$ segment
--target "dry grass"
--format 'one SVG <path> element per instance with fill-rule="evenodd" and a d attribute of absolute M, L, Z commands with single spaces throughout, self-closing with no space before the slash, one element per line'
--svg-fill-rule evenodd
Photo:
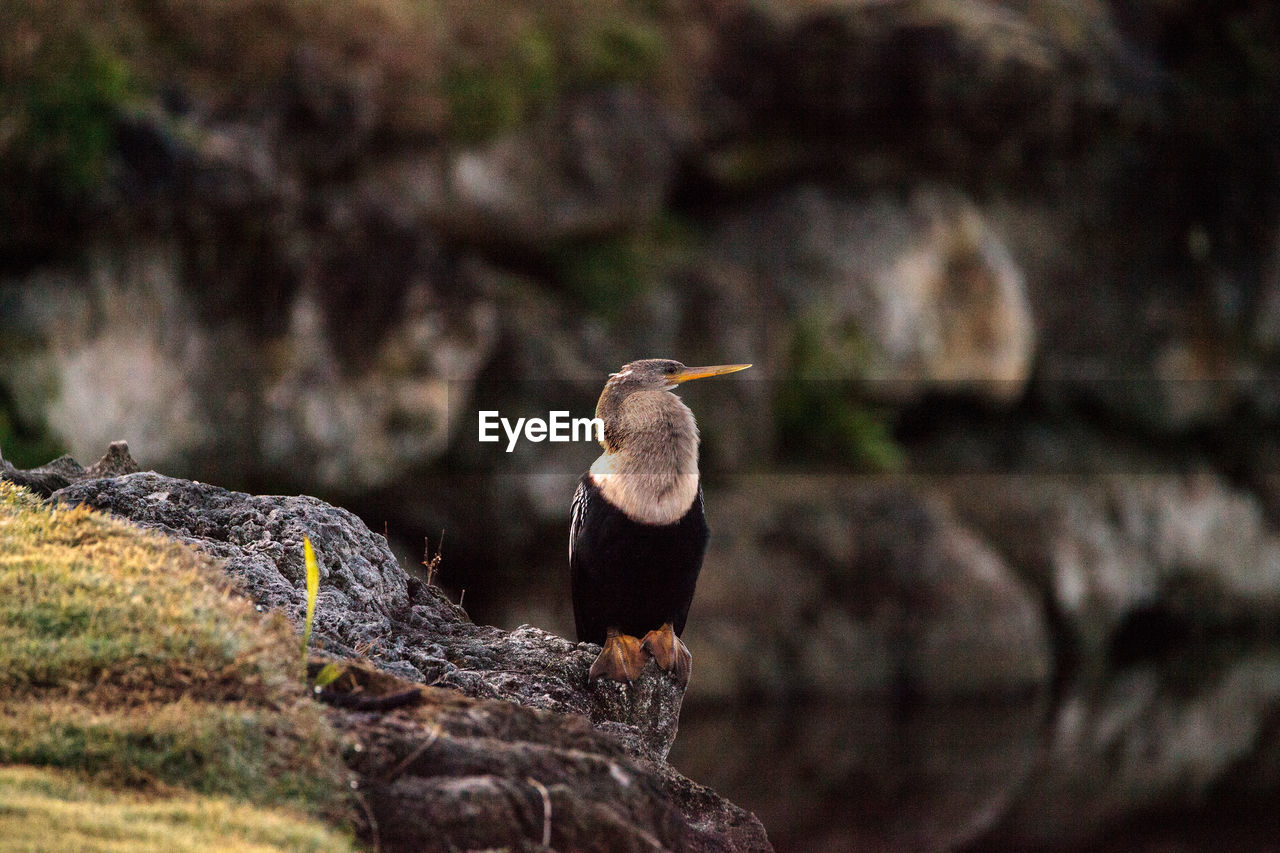
<path fill-rule="evenodd" d="M 345 837 L 288 811 L 254 807 L 221 798 L 177 794 L 163 798 L 109 790 L 84 783 L 71 774 L 29 767 L 0 767 L 0 851 L 23 851 L 29 853 L 76 853 L 134 851 L 172 852 L 185 851 L 350 851 L 353 847 Z"/>
<path fill-rule="evenodd" d="M 347 817 L 347 774 L 341 760 L 339 738 L 307 695 L 294 631 L 281 617 L 265 618 L 231 588 L 213 562 L 182 545 L 87 509 L 50 509 L 11 484 L 0 483 L 0 762 L 72 769 L 96 785 L 163 793 L 175 788 L 271 807 L 283 807 L 341 822 Z"/>

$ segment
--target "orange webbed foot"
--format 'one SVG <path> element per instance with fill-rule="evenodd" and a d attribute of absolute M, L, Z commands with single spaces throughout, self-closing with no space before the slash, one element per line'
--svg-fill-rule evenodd
<path fill-rule="evenodd" d="M 589 683 L 601 678 L 630 683 L 638 678 L 648 659 L 639 639 L 629 635 L 621 634 L 615 629 L 610 629 L 602 651 L 592 665 L 589 672 Z"/>
<path fill-rule="evenodd" d="M 643 649 L 652 655 L 659 667 L 673 675 L 681 687 L 687 687 L 691 674 L 692 658 L 687 648 L 676 636 L 671 623 L 666 623 L 660 628 L 647 633 L 641 644 Z"/>

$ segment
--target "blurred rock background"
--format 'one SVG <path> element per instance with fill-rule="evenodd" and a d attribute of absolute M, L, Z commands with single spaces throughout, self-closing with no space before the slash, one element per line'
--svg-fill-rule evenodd
<path fill-rule="evenodd" d="M 523 444 L 510 456 L 474 440 L 478 407 L 525 417 L 564 407 L 588 415 L 607 372 L 638 356 L 757 364 L 752 372 L 684 392 L 700 421 L 713 542 L 686 637 L 697 664 L 673 763 L 759 815 L 779 849 L 1273 849 L 1280 778 L 1280 68 L 1280 13 L 1270 3 L 748 0 L 353 0 L 342 5 L 311 0 L 5 0 L 0 55 L 0 450 L 22 467 L 67 451 L 88 462 L 122 438 L 146 468 L 255 492 L 315 494 L 356 511 L 412 564 L 445 533 L 440 579 L 479 621 L 572 632 L 565 551 L 569 495 L 597 451 L 586 445 Z"/>

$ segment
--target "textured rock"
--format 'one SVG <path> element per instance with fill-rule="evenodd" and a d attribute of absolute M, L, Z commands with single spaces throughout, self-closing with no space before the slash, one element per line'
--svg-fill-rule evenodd
<path fill-rule="evenodd" d="M 289 328 L 281 340 L 280 370 L 264 379 L 260 392 L 265 405 L 257 428 L 261 462 L 273 471 L 305 471 L 308 483 L 324 489 L 357 490 L 383 486 L 396 479 L 405 466 L 424 463 L 441 456 L 450 438 L 450 413 L 467 402 L 472 383 L 490 356 L 497 332 L 497 321 L 492 306 L 479 299 L 447 308 L 425 282 L 419 281 L 402 296 L 402 310 L 394 324 L 381 330 L 380 341 L 360 360 L 367 363 L 355 374 L 345 368 L 333 335 L 327 330 L 324 307 L 312 293 L 300 292 L 291 309 Z"/>
<path fill-rule="evenodd" d="M 1065 637 L 1085 661 L 1106 662 L 1109 647 L 1128 620 L 1145 612 L 1160 612 L 1210 623 L 1280 611 L 1280 538 L 1267 529 L 1259 502 L 1228 487 L 1222 479 L 1206 471 L 1191 475 L 1149 474 L 1098 476 L 1084 480 L 1066 477 L 1016 478 L 1016 489 L 1009 478 L 999 476 L 956 478 L 947 482 L 957 513 L 985 536 L 1029 584 L 1051 603 Z M 1194 599 L 1194 613 L 1182 613 Z"/>
<path fill-rule="evenodd" d="M 659 211 L 675 173 L 680 136 L 672 118 L 650 94 L 624 88 L 577 93 L 566 98 L 538 120 L 485 144 L 473 146 L 447 156 L 438 151 L 423 151 L 382 164 L 363 177 L 358 193 L 403 225 L 425 225 L 469 242 L 525 251 L 540 250 L 559 241 L 612 233 L 644 225 Z"/>
<path fill-rule="evenodd" d="M 979 2 L 912 0 L 893 4 L 754 4 L 724 20 L 715 80 L 734 123 L 784 126 L 787 132 L 775 149 L 776 164 L 759 164 L 739 175 L 783 173 L 822 157 L 846 174 L 891 184 L 939 169 L 980 178 L 1039 178 L 1067 155 L 1064 137 L 1117 106 L 1139 114 L 1155 108 L 1141 100 L 1158 86 L 1158 71 L 1126 38 L 1109 3 L 1063 5 L 1049 0 L 1034 0 L 1014 6 Z"/>
<path fill-rule="evenodd" d="M 486 146 L 459 154 L 450 165 L 444 194 L 427 196 L 425 203 L 436 202 L 432 218 L 447 231 L 475 240 L 541 247 L 550 241 L 612 232 L 646 223 L 660 208 L 675 171 L 678 139 L 668 117 L 651 97 L 636 91 L 622 89 L 575 95 L 564 100 L 544 120 Z"/>
<path fill-rule="evenodd" d="M 1027 782 L 993 826 L 988 840 L 995 848 L 1085 842 L 1098 826 L 1113 825 L 1138 814 L 1202 803 L 1224 789 L 1234 790 L 1245 804 L 1275 783 L 1272 776 L 1245 785 L 1238 780 L 1242 769 L 1275 766 L 1274 745 L 1267 740 L 1280 706 L 1280 664 L 1273 627 L 1280 610 L 1280 537 L 1266 528 L 1259 504 L 1205 471 L 1190 475 L 1158 474 L 1038 479 L 995 477 L 954 478 L 949 485 L 958 514 L 980 531 L 1049 605 L 1057 634 L 1062 690 L 1052 709 L 1041 756 Z"/>
<path fill-rule="evenodd" d="M 92 459 L 108 442 L 124 436 L 157 460 L 184 461 L 200 445 L 212 441 L 211 418 L 198 393 L 213 361 L 209 331 L 196 322 L 196 310 L 180 287 L 181 249 L 170 241 L 147 238 L 118 251 L 97 246 L 87 252 L 89 275 L 73 268 L 46 269 L 19 280 L 0 284 L 12 301 L 5 318 L 7 330 L 16 334 L 0 363 L 0 379 L 11 391 L 17 416 L 32 423 L 47 423 L 53 432 L 66 438 L 73 456 Z M 217 360 L 223 366 L 242 366 L 229 355 Z"/>
<path fill-rule="evenodd" d="M 1052 650 L 1045 620 L 1029 590 L 1000 557 L 939 506 L 898 484 L 845 477 L 756 477 L 717 497 L 716 516 L 735 520 L 715 528 L 716 545 L 708 556 L 695 607 L 698 629 L 690 643 L 704 674 L 698 681 L 698 695 L 724 698 L 759 691 L 831 698 L 904 693 L 939 699 L 983 692 L 1015 692 L 1046 687 L 1052 668 Z"/>
<path fill-rule="evenodd" d="M 756 291 L 776 294 L 797 318 L 791 329 L 806 362 L 790 366 L 807 380 L 866 380 L 875 396 L 901 401 L 912 400 L 932 388 L 957 388 L 1003 401 L 1018 397 L 1030 376 L 1036 334 L 1022 274 L 999 235 L 972 204 L 955 194 L 920 190 L 907 205 L 887 197 L 855 200 L 812 187 L 792 191 L 728 222 L 722 228 L 713 257 L 756 278 Z"/>
<path fill-rule="evenodd" d="M 85 480 L 56 492 L 53 499 L 72 504 L 86 504 L 165 532 L 226 560 L 226 569 L 260 605 L 281 610 L 297 623 L 306 611 L 302 537 L 310 536 L 321 564 L 321 585 L 315 617 L 315 636 L 326 650 L 350 658 L 364 658 L 384 670 L 422 683 L 456 688 L 471 697 L 502 699 L 564 714 L 581 714 L 622 739 L 640 755 L 662 760 L 675 739 L 683 692 L 653 664 L 635 684 L 598 683 L 589 689 L 586 675 L 599 647 L 572 643 L 528 625 L 512 632 L 475 625 L 435 587 L 411 580 L 395 560 L 383 537 L 372 533 L 353 514 L 310 497 L 254 496 L 151 473 L 139 473 L 117 478 Z"/>
<path fill-rule="evenodd" d="M 476 849 L 612 851 L 765 851 L 770 849 L 758 822 L 699 785 L 689 782 L 664 764 L 639 761 L 612 738 L 591 727 L 584 719 L 524 708 L 508 702 L 467 699 L 450 690 L 426 689 L 418 707 L 388 715 L 344 711 L 336 715 L 361 744 L 350 764 L 362 777 L 360 788 L 385 849 L 424 851 Z"/>
<path fill-rule="evenodd" d="M 129 454 L 127 442 L 120 441 L 111 443 L 106 454 L 97 462 L 85 469 L 70 456 L 63 456 L 35 469 L 17 469 L 0 455 L 0 479 L 8 480 L 43 496 L 48 496 L 70 484 L 84 480 L 118 476 L 138 472 L 138 466 Z"/>
<path fill-rule="evenodd" d="M 11 337 L 0 336 L 0 384 L 10 389 L 16 414 L 24 421 L 44 424 L 68 441 L 73 456 L 85 458 L 118 436 L 126 435 L 149 464 L 209 479 L 245 478 L 249 470 L 269 471 L 311 490 L 367 491 L 395 479 L 408 466 L 438 459 L 450 439 L 450 408 L 464 404 L 497 339 L 495 311 L 461 275 L 432 254 L 430 239 L 378 252 L 379 282 L 352 285 L 352 276 L 371 262 L 345 239 L 323 241 L 327 256 L 314 287 L 263 287 L 239 297 L 195 285 L 178 242 L 150 239 L 123 247 L 102 245 L 91 252 L 92 287 L 71 270 L 48 271 L 0 283 L 13 307 L 5 317 Z M 264 309 L 260 317 L 228 316 L 222 299 L 243 304 L 257 299 Z M 369 301 L 364 312 L 351 312 L 345 304 L 350 289 Z M 377 327 L 374 341 L 365 336 L 363 324 Z"/>

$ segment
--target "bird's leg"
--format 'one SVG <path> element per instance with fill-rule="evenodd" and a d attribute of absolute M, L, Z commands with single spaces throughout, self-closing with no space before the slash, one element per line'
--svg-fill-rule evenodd
<path fill-rule="evenodd" d="M 687 686 L 691 674 L 692 658 L 687 648 L 675 635 L 672 624 L 668 622 L 658 629 L 648 632 L 642 642 L 642 647 L 652 655 L 658 665 L 664 670 L 671 672 L 682 687 Z"/>
<path fill-rule="evenodd" d="M 589 682 L 593 682 L 599 678 L 606 678 L 616 681 L 632 682 L 638 678 L 648 659 L 642 648 L 640 640 L 635 637 L 621 633 L 615 628 L 609 628 L 602 651 L 590 668 L 589 675 Z"/>

